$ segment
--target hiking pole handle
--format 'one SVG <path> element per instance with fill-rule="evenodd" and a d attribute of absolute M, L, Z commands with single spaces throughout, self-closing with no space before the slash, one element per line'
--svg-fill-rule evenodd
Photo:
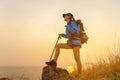
<path fill-rule="evenodd" d="M 49 60 L 50 62 L 52 58 L 56 47 L 58 42 L 61 37 L 60 35 L 59 35 L 56 42 L 55 46 L 53 50 L 50 58 Z"/>

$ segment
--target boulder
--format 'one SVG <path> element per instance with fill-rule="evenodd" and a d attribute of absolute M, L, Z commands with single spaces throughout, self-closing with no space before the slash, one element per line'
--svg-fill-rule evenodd
<path fill-rule="evenodd" d="M 47 65 L 49 66 L 45 66 L 43 69 L 42 74 L 42 80 L 72 80 L 71 76 L 70 75 L 67 70 L 60 68 L 58 68 L 53 66 Z"/>
<path fill-rule="evenodd" d="M 8 78 L 0 78 L 0 80 L 11 80 Z"/>

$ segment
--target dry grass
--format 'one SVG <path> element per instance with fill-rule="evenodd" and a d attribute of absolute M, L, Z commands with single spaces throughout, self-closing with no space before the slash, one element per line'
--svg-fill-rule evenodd
<path fill-rule="evenodd" d="M 120 80 L 120 48 L 118 48 L 117 51 L 109 51 L 111 50 L 108 51 L 110 55 L 108 56 L 107 60 L 101 59 L 99 61 L 98 60 L 96 64 L 92 64 L 92 63 L 88 65 L 86 69 L 83 69 L 83 71 L 81 75 L 81 79 L 84 80 Z M 73 77 L 76 73 L 76 69 L 72 74 Z"/>

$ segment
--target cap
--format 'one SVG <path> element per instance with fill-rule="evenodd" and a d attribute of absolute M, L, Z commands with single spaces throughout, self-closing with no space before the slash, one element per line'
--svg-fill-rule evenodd
<path fill-rule="evenodd" d="M 63 14 L 63 18 L 66 16 L 71 16 L 69 17 L 73 18 L 73 15 L 70 13 L 66 13 L 68 14 Z"/>

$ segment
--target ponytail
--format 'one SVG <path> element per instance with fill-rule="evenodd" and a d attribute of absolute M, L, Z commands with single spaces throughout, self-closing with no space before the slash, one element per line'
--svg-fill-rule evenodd
<path fill-rule="evenodd" d="M 72 21 L 76 22 L 75 18 L 72 17 L 70 20 L 70 24 Z"/>
<path fill-rule="evenodd" d="M 72 18 L 72 20 L 76 22 L 75 18 Z"/>

